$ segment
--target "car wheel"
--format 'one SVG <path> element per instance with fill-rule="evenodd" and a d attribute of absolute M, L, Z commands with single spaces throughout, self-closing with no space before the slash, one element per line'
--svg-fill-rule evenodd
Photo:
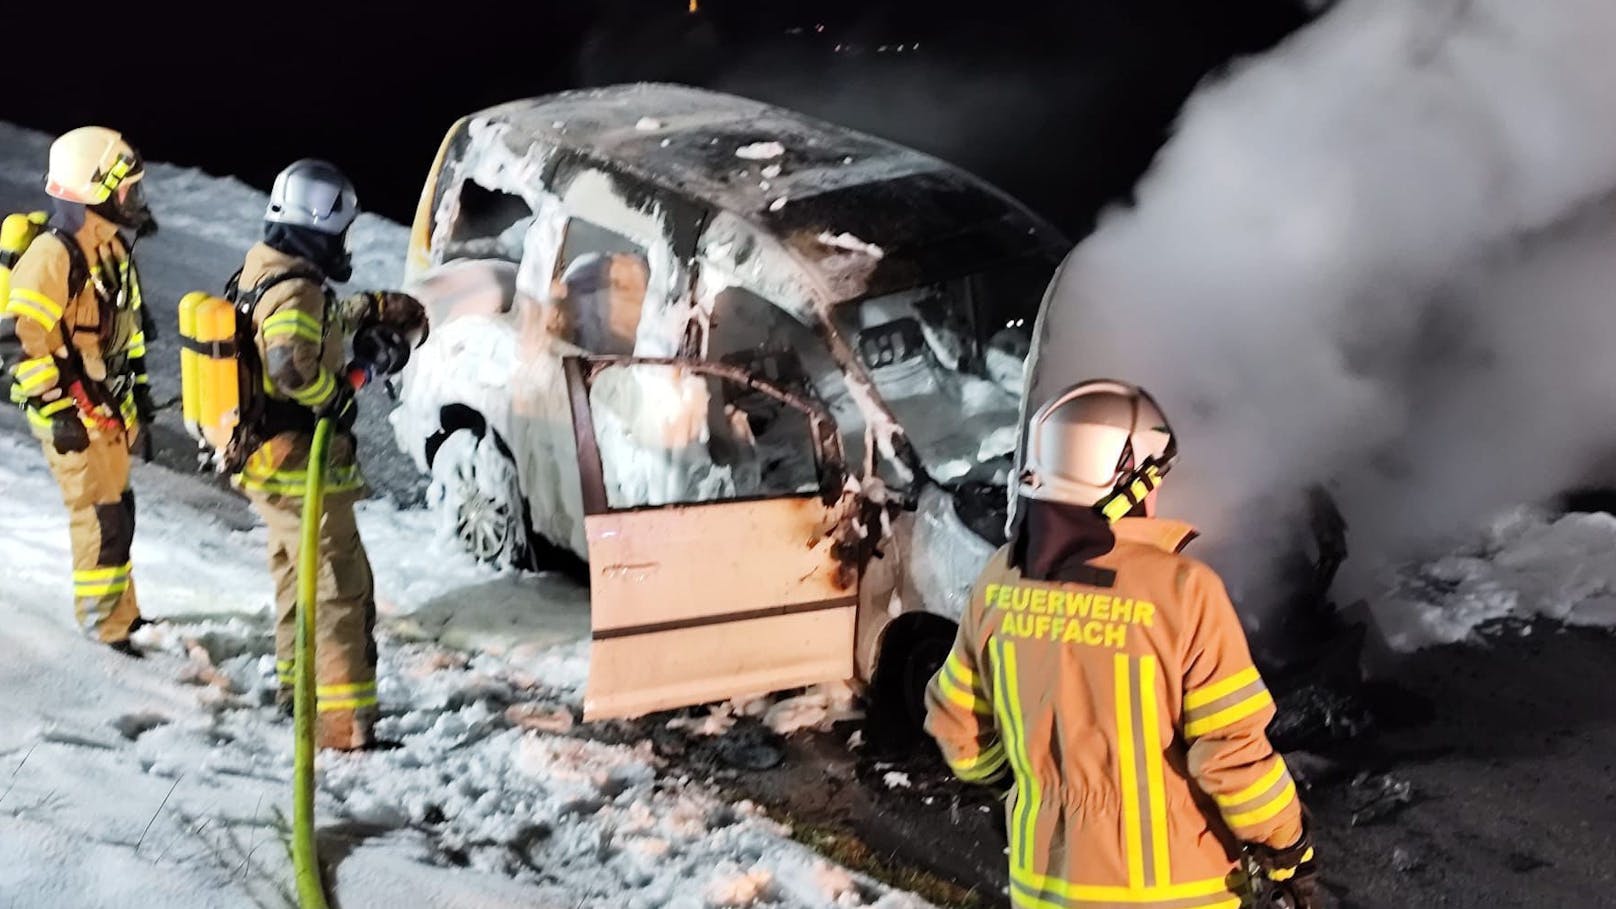
<path fill-rule="evenodd" d="M 522 567 L 528 555 L 528 529 L 515 463 L 492 432 L 479 433 L 472 429 L 457 429 L 448 434 L 437 448 L 432 462 L 428 501 L 441 522 L 440 526 L 477 560 L 502 567 Z"/>
<path fill-rule="evenodd" d="M 923 734 L 926 715 L 925 692 L 931 680 L 942 667 L 950 652 L 953 644 L 953 636 L 925 635 L 916 640 L 908 650 L 904 661 L 901 679 L 901 695 L 905 721 L 911 732 L 917 736 Z"/>
<path fill-rule="evenodd" d="M 943 619 L 926 614 L 911 614 L 900 618 L 888 632 L 881 659 L 874 675 L 865 738 L 879 752 L 903 752 L 925 738 L 925 692 L 932 678 L 947 659 L 955 638 L 955 625 Z"/>

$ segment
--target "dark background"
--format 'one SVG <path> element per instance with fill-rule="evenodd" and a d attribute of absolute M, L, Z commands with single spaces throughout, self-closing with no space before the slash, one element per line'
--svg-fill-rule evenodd
<path fill-rule="evenodd" d="M 1103 203 L 1124 198 L 1165 137 L 1183 99 L 1201 79 L 1242 56 L 1266 48 L 1308 20 L 1306 0 L 1057 0 L 1043 4 L 990 2 L 702 0 L 691 14 L 688 0 L 604 0 L 356 5 L 273 2 L 161 10 L 139 3 L 99 8 L 39 1 L 0 16 L 7 44 L 39 62 L 29 80 L 14 80 L 0 99 L 0 118 L 54 133 L 91 122 L 122 129 L 147 158 L 192 165 L 266 189 L 278 169 L 300 156 L 326 157 L 351 172 L 366 208 L 407 222 L 442 134 L 457 117 L 496 103 L 573 87 L 636 80 L 679 81 L 757 97 L 911 145 L 976 171 L 1053 220 L 1075 238 L 1086 232 Z"/>

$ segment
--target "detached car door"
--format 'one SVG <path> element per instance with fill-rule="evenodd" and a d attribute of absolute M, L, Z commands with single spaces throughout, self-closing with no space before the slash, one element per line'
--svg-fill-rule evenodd
<path fill-rule="evenodd" d="M 572 357 L 565 364 L 578 452 L 591 580 L 592 650 L 584 713 L 587 720 L 622 717 L 852 677 L 859 565 L 842 541 L 852 530 L 856 494 L 844 491 L 846 474 L 836 427 L 820 406 L 720 363 L 623 357 Z"/>

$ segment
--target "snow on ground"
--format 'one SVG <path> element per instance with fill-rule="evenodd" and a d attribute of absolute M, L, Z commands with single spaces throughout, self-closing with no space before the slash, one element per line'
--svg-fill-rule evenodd
<path fill-rule="evenodd" d="M 1407 651 L 1430 645 L 1458 642 L 1473 636 L 1481 626 L 1500 620 L 1542 617 L 1573 625 L 1616 626 L 1616 517 L 1604 513 L 1559 515 L 1523 508 L 1501 514 L 1472 541 L 1449 555 L 1403 569 L 1395 575 L 1386 592 L 1369 603 L 1379 629 L 1393 648 Z"/>
<path fill-rule="evenodd" d="M 769 160 L 780 157 L 785 154 L 785 148 L 781 143 L 772 141 L 762 141 L 753 143 L 737 148 L 735 155 L 745 160 Z"/>
<path fill-rule="evenodd" d="M 376 569 L 382 630 L 380 734 L 399 747 L 360 755 L 320 755 L 321 850 L 344 909 L 373 906 L 495 907 L 924 906 L 924 902 L 829 865 L 749 804 L 729 804 L 699 781 L 673 777 L 647 746 L 598 741 L 574 721 L 588 664 L 585 593 L 557 579 L 486 570 L 435 536 L 430 516 L 368 501 L 360 521 Z M 135 472 L 141 507 L 134 557 L 143 609 L 166 622 L 142 637 L 153 652 L 142 662 L 124 658 L 83 639 L 72 626 L 66 519 L 36 448 L 25 440 L 0 436 L 0 538 L 6 544 L 5 581 L 0 594 L 0 786 L 0 906 L 125 906 L 132 892 L 148 907 L 287 906 L 292 876 L 281 839 L 290 807 L 290 728 L 271 707 L 273 663 L 263 529 L 235 530 L 214 514 L 237 500 L 189 477 L 141 465 Z"/>
<path fill-rule="evenodd" d="M 773 695 L 742 697 L 708 706 L 708 714 L 677 717 L 667 722 L 667 728 L 686 730 L 690 735 L 719 736 L 728 732 L 741 717 L 753 717 L 779 735 L 787 735 L 803 729 L 827 730 L 836 722 L 860 719 L 864 715 L 856 705 L 853 690 L 845 681 L 815 685 L 801 693 L 777 699 Z"/>

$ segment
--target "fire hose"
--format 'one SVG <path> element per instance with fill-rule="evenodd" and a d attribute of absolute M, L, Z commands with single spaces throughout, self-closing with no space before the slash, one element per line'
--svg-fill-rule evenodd
<path fill-rule="evenodd" d="M 314 802 L 315 789 L 314 770 L 316 717 L 315 690 L 315 609 L 318 574 L 320 533 L 329 442 L 333 420 L 324 417 L 316 423 L 308 464 L 301 522 L 296 613 L 294 697 L 294 767 L 292 856 L 300 909 L 328 909 L 320 874 L 315 833 Z"/>
<path fill-rule="evenodd" d="M 292 857 L 300 909 L 328 909 L 320 873 L 315 832 L 315 790 L 314 767 L 317 708 L 315 690 L 316 623 L 315 618 L 320 558 L 320 537 L 329 445 L 334 420 L 325 416 L 317 421 L 308 460 L 301 518 L 297 586 L 294 673 L 294 764 Z M 353 363 L 345 378 L 356 391 L 374 374 L 368 363 Z"/>
<path fill-rule="evenodd" d="M 333 418 L 323 416 L 316 423 L 308 460 L 302 510 L 298 559 L 294 670 L 294 751 L 292 860 L 300 909 L 327 909 L 328 905 L 321 878 L 315 831 L 315 785 L 314 770 L 317 709 L 315 690 L 316 625 L 315 618 L 320 558 L 320 537 L 330 437 L 333 431 Z M 355 359 L 344 372 L 344 379 L 357 391 L 379 373 L 396 372 L 408 358 L 408 347 L 402 347 L 402 354 L 370 344 L 359 344 L 356 339 Z"/>

